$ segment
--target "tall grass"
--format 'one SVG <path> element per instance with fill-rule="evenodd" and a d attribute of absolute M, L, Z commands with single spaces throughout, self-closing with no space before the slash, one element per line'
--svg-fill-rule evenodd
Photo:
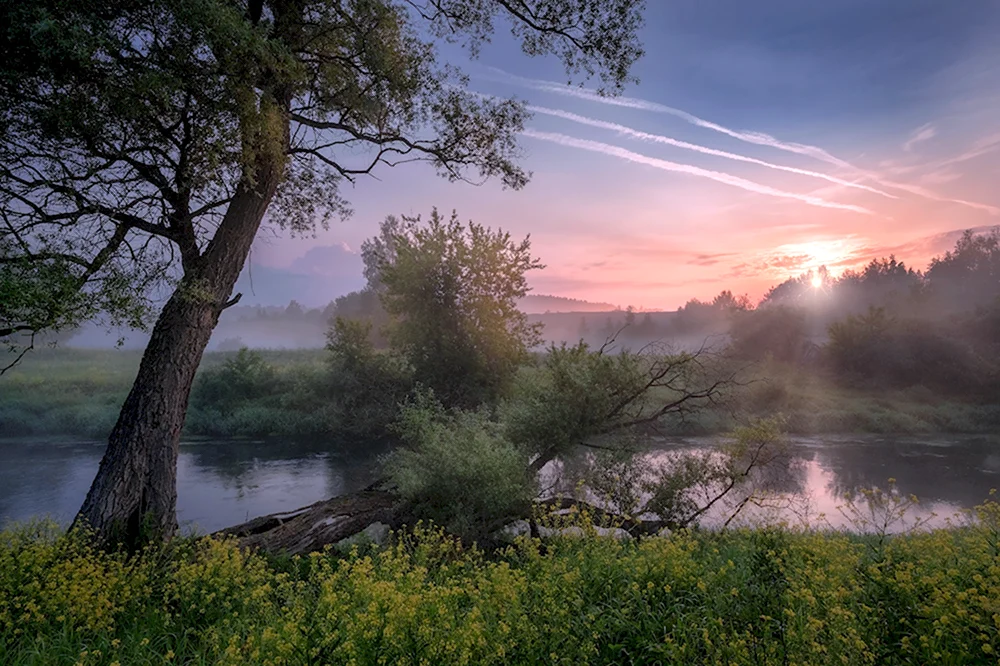
<path fill-rule="evenodd" d="M 131 555 L 95 552 L 84 540 L 37 526 L 0 534 L 0 662 L 8 665 L 173 663 L 266 664 L 956 664 L 996 663 L 1000 642 L 1000 507 L 988 502 L 970 526 L 890 537 L 766 529 L 725 532 L 683 532 L 637 541 L 621 541 L 583 529 L 584 538 L 560 537 L 543 542 L 522 537 L 511 547 L 489 554 L 467 548 L 438 530 L 419 526 L 382 550 L 362 549 L 275 560 L 240 550 L 233 541 L 189 540 Z"/>

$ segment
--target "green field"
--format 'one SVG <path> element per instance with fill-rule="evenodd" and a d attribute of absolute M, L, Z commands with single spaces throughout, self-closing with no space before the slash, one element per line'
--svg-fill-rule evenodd
<path fill-rule="evenodd" d="M 713 434 L 726 432 L 747 416 L 785 415 L 788 432 L 796 434 L 848 433 L 960 433 L 995 432 L 1000 426 L 1000 405 L 969 402 L 938 395 L 921 387 L 886 390 L 844 387 L 818 371 L 776 363 L 761 363 L 750 367 L 743 377 L 746 383 L 727 404 L 699 413 L 682 422 L 663 423 L 663 431 L 681 434 Z M 141 352 L 118 350 L 43 349 L 27 357 L 24 363 L 0 378 L 0 436 L 53 435 L 101 439 L 109 434 L 138 367 Z M 337 418 L 324 410 L 328 401 L 326 351 L 316 350 L 260 350 L 261 357 L 274 368 L 274 383 L 267 395 L 251 396 L 225 416 L 203 409 L 196 389 L 192 399 L 185 434 L 221 437 L 336 437 L 338 430 Z M 205 354 L 201 370 L 218 367 L 236 352 L 216 352 Z"/>

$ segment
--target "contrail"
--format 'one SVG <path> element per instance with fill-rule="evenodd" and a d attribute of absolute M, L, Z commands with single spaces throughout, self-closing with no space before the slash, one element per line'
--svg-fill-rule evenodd
<path fill-rule="evenodd" d="M 622 96 L 613 97 L 600 95 L 594 91 L 570 86 L 556 82 L 516 76 L 491 66 L 490 70 L 501 76 L 502 80 L 512 82 L 538 90 L 610 105 L 668 114 L 682 119 L 694 125 L 715 131 L 748 143 L 776 148 L 784 151 L 811 157 L 848 170 L 854 174 L 889 188 L 898 189 L 931 200 L 958 204 L 994 214 L 1000 214 L 1000 209 L 994 206 L 941 196 L 920 187 L 887 180 L 881 176 L 858 167 L 833 155 L 820 147 L 799 143 L 782 141 L 766 133 L 734 130 L 699 117 L 685 111 L 647 100 Z"/>
<path fill-rule="evenodd" d="M 991 205 L 968 201 L 969 200 L 958 199 L 940 196 L 926 189 L 919 186 L 883 180 L 878 181 L 890 187 L 908 192 L 924 198 L 936 201 L 950 203 L 955 203 L 990 213 L 992 215 L 996 215 L 1000 214 L 1000 208 Z"/>
<path fill-rule="evenodd" d="M 659 143 L 719 157 L 758 165 L 774 169 L 816 178 L 840 185 L 865 190 L 888 198 L 897 199 L 896 196 L 875 188 L 814 171 L 777 164 L 743 155 L 710 148 L 660 135 L 644 132 L 622 125 L 591 118 L 566 111 L 529 105 L 528 110 L 560 118 L 581 124 L 613 131 L 638 139 Z"/>
<path fill-rule="evenodd" d="M 563 134 L 524 130 L 521 135 L 562 145 L 605 154 L 667 171 L 682 173 L 706 178 L 755 193 L 796 200 L 815 206 L 852 211 L 867 214 L 873 214 L 869 209 L 858 206 L 833 202 L 814 196 L 794 193 L 781 190 L 725 173 L 705 169 L 691 165 L 677 163 L 644 155 L 610 144 L 590 140 L 580 139 Z"/>
<path fill-rule="evenodd" d="M 734 130 L 694 115 L 680 109 L 642 99 L 623 96 L 602 96 L 592 90 L 565 85 L 556 82 L 534 79 L 512 75 L 496 68 L 489 68 L 502 75 L 506 79 L 534 89 L 578 98 L 610 105 L 668 114 L 682 119 L 694 125 L 715 131 L 752 144 L 767 146 L 794 153 L 809 156 L 840 167 L 860 171 L 857 167 L 816 146 L 791 142 L 785 142 L 765 133 Z"/>

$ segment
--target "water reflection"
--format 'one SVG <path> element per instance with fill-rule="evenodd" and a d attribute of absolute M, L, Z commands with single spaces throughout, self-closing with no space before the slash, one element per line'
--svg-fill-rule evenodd
<path fill-rule="evenodd" d="M 1000 486 L 1000 436 L 889 437 L 883 436 L 828 436 L 824 437 L 793 437 L 788 457 L 781 459 L 753 483 L 757 490 L 763 490 L 764 506 L 748 505 L 741 512 L 739 522 L 751 524 L 782 521 L 792 524 L 840 528 L 852 527 L 852 522 L 844 510 L 849 497 L 857 497 L 862 489 L 887 486 L 889 479 L 894 479 L 895 489 L 904 497 L 915 496 L 921 501 L 908 511 L 906 520 L 894 526 L 894 532 L 924 520 L 930 525 L 943 525 L 966 509 L 980 504 L 988 498 L 991 489 Z M 703 452 L 719 445 L 719 438 L 662 438 L 649 442 L 650 450 L 641 455 L 654 465 L 662 465 L 673 456 L 690 452 Z M 589 453 L 584 452 L 576 458 L 543 470 L 545 487 L 552 492 L 574 493 L 587 474 Z M 704 516 L 703 524 L 720 525 L 731 515 L 734 502 L 722 502 Z"/>
<path fill-rule="evenodd" d="M 938 522 L 958 511 L 982 503 L 991 488 L 1000 487 L 1000 436 L 898 437 L 838 437 L 793 438 L 791 455 L 779 472 L 767 478 L 770 492 L 795 498 L 795 505 L 778 511 L 751 507 L 745 519 L 773 519 L 777 516 L 795 522 L 806 512 L 813 524 L 825 513 L 825 525 L 844 526 L 846 522 L 837 509 L 848 495 L 864 487 L 883 486 L 891 476 L 902 494 L 919 496 L 922 504 L 914 517 L 938 513 Z M 346 447 L 322 443 L 241 442 L 202 441 L 182 444 L 178 467 L 178 516 L 185 530 L 211 531 L 264 514 L 297 508 L 325 498 L 356 491 L 371 483 L 380 449 L 343 454 Z M 46 515 L 65 523 L 71 520 L 89 488 L 105 446 L 99 442 L 0 439 L 0 523 Z M 710 437 L 650 441 L 651 455 L 710 447 L 719 442 Z M 549 471 L 544 483 L 552 484 L 557 470 L 561 487 L 570 487 L 587 469 L 583 455 Z"/>
<path fill-rule="evenodd" d="M 377 451 L 345 456 L 326 443 L 239 442 L 201 441 L 182 444 L 178 462 L 178 518 L 184 531 L 208 532 L 241 522 L 260 515 L 297 508 L 329 497 L 359 490 L 371 482 Z M 97 470 L 104 448 L 103 442 L 27 440 L 0 440 L 0 522 L 25 520 L 35 517 L 47 516 L 67 524 L 81 504 Z"/>

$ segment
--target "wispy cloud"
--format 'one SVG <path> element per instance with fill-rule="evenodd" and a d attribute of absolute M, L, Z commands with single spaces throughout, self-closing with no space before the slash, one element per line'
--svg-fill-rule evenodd
<path fill-rule="evenodd" d="M 1000 214 L 1000 208 L 991 205 L 960 199 L 947 197 L 939 195 L 925 188 L 915 185 L 887 180 L 879 180 L 880 183 L 886 186 L 901 190 L 930 200 L 948 203 L 955 203 L 996 215 Z"/>
<path fill-rule="evenodd" d="M 918 144 L 930 140 L 938 133 L 932 123 L 927 123 L 914 131 L 909 138 L 903 145 L 903 150 L 909 152 Z"/>
<path fill-rule="evenodd" d="M 715 131 L 748 143 L 775 148 L 779 150 L 811 157 L 850 171 L 854 176 L 874 182 L 884 187 L 901 190 L 930 200 L 953 203 L 984 211 L 994 215 L 1000 214 L 1000 209 L 990 205 L 942 196 L 920 187 L 885 179 L 882 175 L 861 168 L 831 154 L 818 146 L 780 140 L 766 133 L 732 129 L 694 115 L 685 111 L 647 100 L 622 96 L 615 97 L 603 96 L 592 90 L 549 81 L 516 76 L 495 68 L 490 68 L 500 79 L 537 90 L 573 97 L 603 104 L 668 114 L 682 119 L 694 125 Z M 986 146 L 982 151 L 992 150 L 992 146 Z"/>
<path fill-rule="evenodd" d="M 892 170 L 897 173 L 906 173 L 921 170 L 936 170 L 964 162 L 1000 149 L 1000 132 L 982 137 L 974 142 L 967 150 L 947 158 L 927 163 L 920 163 L 897 167 Z"/>
<path fill-rule="evenodd" d="M 588 126 L 614 131 L 622 135 L 646 141 L 668 145 L 705 154 L 757 165 L 773 169 L 820 179 L 843 186 L 865 190 L 892 199 L 899 198 L 879 189 L 814 171 L 777 164 L 735 153 L 710 148 L 661 135 L 644 132 L 619 124 L 591 118 L 566 111 L 536 106 L 529 106 L 530 111 L 560 118 Z"/>
<path fill-rule="evenodd" d="M 522 135 L 562 145 L 605 154 L 667 171 L 682 173 L 705 178 L 755 193 L 781 198 L 797 200 L 810 205 L 867 214 L 872 214 L 870 210 L 864 207 L 830 201 L 815 196 L 785 191 L 729 174 L 643 155 L 618 146 L 596 141 L 581 139 L 562 134 L 525 130 Z"/>
<path fill-rule="evenodd" d="M 788 152 L 809 156 L 843 168 L 856 169 L 852 164 L 834 156 L 822 148 L 806 144 L 782 141 L 768 134 L 759 132 L 735 130 L 702 118 L 683 110 L 643 99 L 620 96 L 615 97 L 603 96 L 592 90 L 570 86 L 551 81 L 527 78 L 513 75 L 496 68 L 489 68 L 507 80 L 534 89 L 610 105 L 668 114 L 682 119 L 694 125 L 715 131 L 749 143 L 771 147 Z"/>

